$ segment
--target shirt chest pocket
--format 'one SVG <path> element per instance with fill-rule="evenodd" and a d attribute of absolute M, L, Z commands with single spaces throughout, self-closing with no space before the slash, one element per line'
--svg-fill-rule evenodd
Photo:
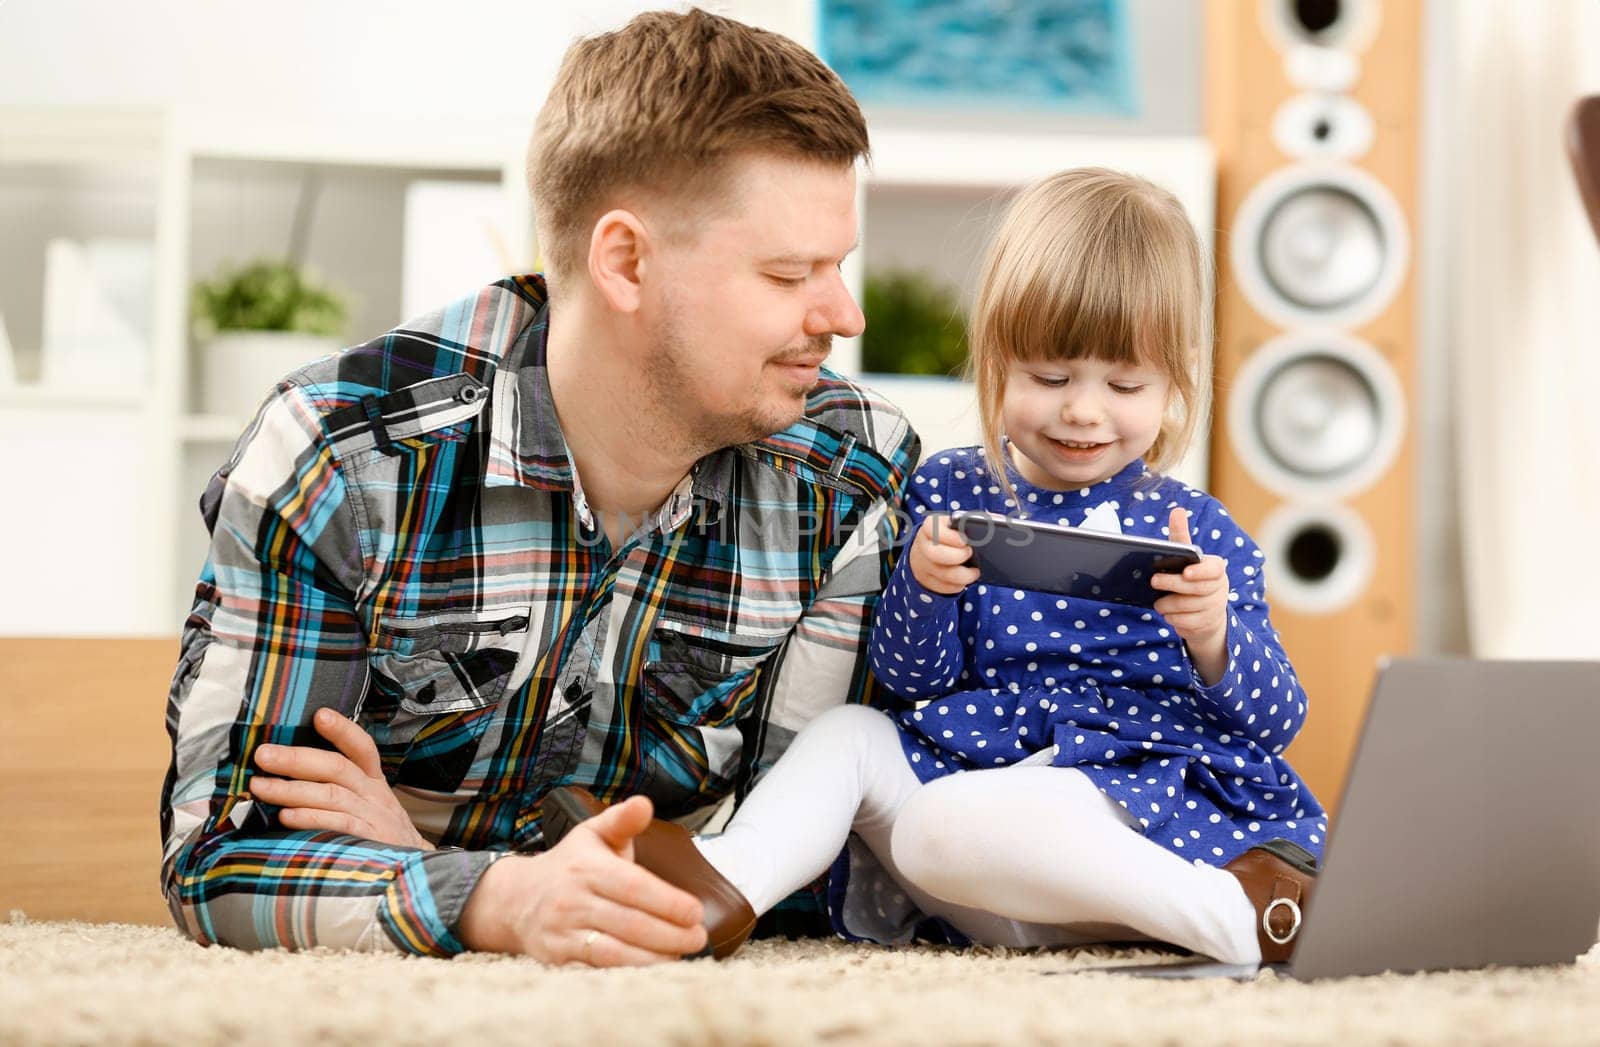
<path fill-rule="evenodd" d="M 381 619 L 377 626 L 376 641 L 369 655 L 378 701 L 397 709 L 401 715 L 430 716 L 484 708 L 499 701 L 504 693 L 523 648 L 530 619 L 526 606 L 482 611 L 446 613 L 420 617 Z"/>
<path fill-rule="evenodd" d="M 772 659 L 787 635 L 713 630 L 700 623 L 663 618 L 653 627 L 641 676 L 641 691 L 646 708 L 658 717 L 684 726 L 719 727 L 733 722 L 750 708 L 762 667 Z"/>

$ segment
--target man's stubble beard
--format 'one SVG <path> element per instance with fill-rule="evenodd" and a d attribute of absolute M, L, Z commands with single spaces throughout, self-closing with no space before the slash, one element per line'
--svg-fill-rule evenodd
<path fill-rule="evenodd" d="M 792 425 L 804 415 L 804 397 L 798 398 L 792 408 L 771 406 L 762 398 L 768 370 L 763 362 L 743 409 L 732 414 L 718 414 L 702 406 L 694 378 L 693 351 L 684 332 L 685 326 L 676 310 L 669 310 L 659 327 L 645 361 L 644 386 L 647 401 L 659 410 L 639 436 L 655 445 L 676 448 L 679 453 L 696 459 L 714 450 L 760 440 Z M 808 340 L 800 352 L 811 354 L 828 349 L 832 336 L 824 335 Z M 779 353 L 780 359 L 790 353 Z"/>

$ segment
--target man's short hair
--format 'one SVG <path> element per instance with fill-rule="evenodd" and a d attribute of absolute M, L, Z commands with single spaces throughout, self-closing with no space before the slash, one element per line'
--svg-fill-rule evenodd
<path fill-rule="evenodd" d="M 855 100 L 838 76 L 810 51 L 786 37 L 694 8 L 685 13 L 647 12 L 620 29 L 578 41 L 567 52 L 549 96 L 536 121 L 529 152 L 528 175 L 546 268 L 557 275 L 574 273 L 584 265 L 591 229 L 619 190 L 631 188 L 680 196 L 688 203 L 717 196 L 728 159 L 744 152 L 768 152 L 845 166 L 869 152 L 865 121 Z"/>

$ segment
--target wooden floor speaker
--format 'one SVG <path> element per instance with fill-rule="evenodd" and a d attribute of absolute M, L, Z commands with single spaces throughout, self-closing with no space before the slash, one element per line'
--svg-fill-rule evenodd
<path fill-rule="evenodd" d="M 1326 806 L 1337 806 L 1380 658 L 1410 651 L 1414 635 L 1415 201 L 1419 138 L 1420 0 L 1212 0 L 1207 11 L 1207 122 L 1218 160 L 1216 393 L 1210 478 L 1213 492 L 1264 548 L 1271 613 L 1310 699 L 1308 723 L 1286 755 Z"/>

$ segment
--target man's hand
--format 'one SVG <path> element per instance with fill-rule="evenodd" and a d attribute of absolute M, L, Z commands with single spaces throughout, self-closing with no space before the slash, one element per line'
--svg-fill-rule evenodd
<path fill-rule="evenodd" d="M 925 589 L 945 595 L 955 594 L 979 579 L 979 569 L 967 565 L 972 549 L 960 532 L 950 525 L 947 515 L 929 515 L 915 533 L 909 555 L 912 574 Z"/>
<path fill-rule="evenodd" d="M 369 735 L 353 721 L 326 707 L 312 718 L 317 732 L 336 746 L 337 753 L 305 746 L 262 745 L 255 750 L 255 764 L 281 778 L 253 777 L 248 790 L 252 796 L 281 808 L 278 822 L 288 829 L 334 831 L 381 843 L 431 850 L 435 847 L 420 835 L 383 775 L 376 746 Z"/>
<path fill-rule="evenodd" d="M 1226 561 L 1218 555 L 1206 555 L 1200 563 L 1187 566 L 1181 574 L 1159 573 L 1152 576 L 1151 586 L 1172 593 L 1155 601 L 1153 608 L 1165 618 L 1187 645 L 1191 659 L 1207 687 L 1220 681 L 1227 667 L 1226 639 L 1227 635 L 1229 586 Z M 1174 507 L 1169 518 L 1169 535 L 1172 541 L 1191 543 L 1186 510 Z"/>
<path fill-rule="evenodd" d="M 633 839 L 652 823 L 653 807 L 647 797 L 635 796 L 574 827 L 555 847 L 545 853 L 504 857 L 488 868 L 469 897 L 459 923 L 460 940 L 472 950 L 524 954 L 550 964 L 582 963 L 598 967 L 633 966 L 672 961 L 705 948 L 707 940 L 701 901 L 633 863 Z"/>

